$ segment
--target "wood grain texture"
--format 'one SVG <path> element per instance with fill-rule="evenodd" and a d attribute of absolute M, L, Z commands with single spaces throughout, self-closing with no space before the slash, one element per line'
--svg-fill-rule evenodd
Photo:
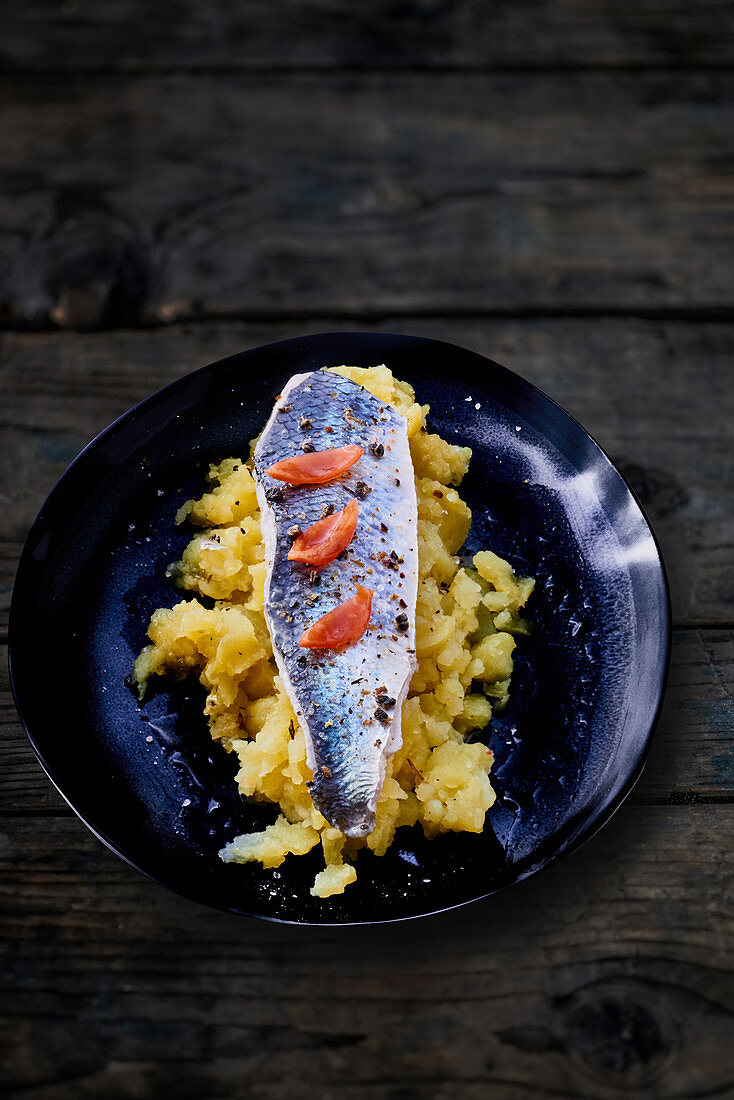
<path fill-rule="evenodd" d="M 731 125 L 734 73 L 421 74 L 260 76 L 10 77 L 0 84 L 4 164 L 0 203 L 0 304 L 8 324 L 54 324 L 74 328 L 201 316 L 263 316 L 419 312 L 712 310 L 729 314 L 734 307 L 730 262 L 734 243 L 734 129 Z"/>
<path fill-rule="evenodd" d="M 652 750 L 642 778 L 631 796 L 633 802 L 644 804 L 654 803 L 687 804 L 734 801 L 734 704 L 732 688 L 734 681 L 734 630 L 688 630 L 675 632 L 668 691 Z M 16 714 L 7 679 L 5 646 L 0 648 L 0 729 L 5 765 L 0 772 L 0 813 L 71 813 L 43 772 L 34 755 Z"/>
<path fill-rule="evenodd" d="M 72 813 L 43 771 L 34 754 L 19 718 L 10 689 L 7 655 L 7 646 L 1 645 L 0 650 L 0 741 L 3 765 L 0 771 L 0 813 L 13 811 L 27 813 Z"/>
<path fill-rule="evenodd" d="M 84 70 L 102 68 L 135 71 L 151 67 L 228 67 L 243 70 L 277 68 L 482 67 L 523 69 L 536 66 L 727 65 L 734 59 L 734 32 L 730 5 L 724 0 L 703 0 L 693 5 L 682 0 L 598 0 L 592 4 L 581 0 L 495 0 L 491 5 L 479 0 L 404 0 L 333 0 L 328 4 L 314 0 L 213 0 L 204 6 L 191 0 L 156 5 L 137 0 L 92 5 L 77 1 L 32 0 L 24 4 L 6 4 L 0 16 L 0 60 L 15 68 Z"/>
<path fill-rule="evenodd" d="M 734 1097 L 733 864 L 734 520 L 731 441 L 734 339 L 734 27 L 730 0 L 454 0 L 108 0 L 27 0 L 0 9 L 0 324 L 0 404 L 0 640 L 5 636 L 12 575 L 28 526 L 55 479 L 90 438 L 133 403 L 189 370 L 244 348 L 310 331 L 372 329 L 434 336 L 475 348 L 517 370 L 568 408 L 603 444 L 637 489 L 660 539 L 671 578 L 676 630 L 669 693 L 647 767 L 631 797 L 587 848 L 529 883 L 461 911 L 401 926 L 338 930 L 268 925 L 207 911 L 155 887 L 107 852 L 72 814 L 38 766 L 14 710 L 0 652 L 0 1095 L 16 1100 L 313 1100 L 532 1100 L 544 1096 L 588 1100 Z"/>
<path fill-rule="evenodd" d="M 675 622 L 679 625 L 734 623 L 734 489 L 730 439 L 734 392 L 730 381 L 734 342 L 734 324 L 697 324 L 633 319 L 437 320 L 404 317 L 360 327 L 427 335 L 473 348 L 510 366 L 561 403 L 589 429 L 626 472 L 647 509 L 661 543 L 671 581 Z M 310 331 L 355 327 L 350 323 L 325 320 L 316 323 L 208 324 L 106 334 L 1 334 L 3 373 L 0 452 L 3 467 L 14 470 L 0 497 L 6 519 L 0 535 L 0 631 L 5 630 L 13 573 L 27 530 L 50 488 L 83 446 L 102 428 L 150 392 L 205 363 L 246 348 Z"/>
<path fill-rule="evenodd" d="M 185 1100 L 203 1097 L 308 1100 L 316 1094 L 353 1100 L 557 1096 L 586 1100 L 633 1095 L 673 1098 L 726 1096 L 734 1087 L 732 948 L 734 944 L 731 835 L 734 807 L 626 807 L 588 847 L 528 885 L 462 910 L 408 925 L 354 929 L 295 929 L 212 913 L 161 891 L 113 858 L 75 819 L 5 819 L 0 825 L 0 904 L 5 935 L 0 1039 L 7 1054 L 5 1093 L 9 1100 L 154 1098 L 173 1090 Z"/>

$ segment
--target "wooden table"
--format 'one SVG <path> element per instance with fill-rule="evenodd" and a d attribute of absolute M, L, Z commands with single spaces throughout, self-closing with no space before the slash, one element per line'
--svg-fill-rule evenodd
<path fill-rule="evenodd" d="M 617 460 L 650 512 L 672 579 L 675 632 L 670 689 L 649 765 L 633 795 L 601 834 L 559 867 L 488 902 L 407 926 L 305 931 L 216 914 L 169 895 L 128 869 L 91 836 L 51 788 L 29 749 L 4 683 L 0 842 L 2 866 L 2 1088 L 9 1098 L 208 1098 L 388 1100 L 559 1097 L 720 1097 L 734 1095 L 732 644 L 734 637 L 732 466 L 734 314 L 734 24 L 729 0 L 497 0 L 212 1 L 169 3 L 28 0 L 0 8 L 0 161 L 0 297 L 3 376 L 3 519 L 0 540 L 3 631 L 16 559 L 33 517 L 52 484 L 83 445 L 130 404 L 191 369 L 237 350 L 298 333 L 355 328 L 426 334 L 468 345 L 513 367 L 569 408 Z"/>

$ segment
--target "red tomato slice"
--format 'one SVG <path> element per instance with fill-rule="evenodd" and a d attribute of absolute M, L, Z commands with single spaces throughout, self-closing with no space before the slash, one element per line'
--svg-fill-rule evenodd
<path fill-rule="evenodd" d="M 272 478 L 295 485 L 328 483 L 342 474 L 357 462 L 364 453 L 364 449 L 356 445 L 348 445 L 343 447 L 301 454 L 278 461 L 266 471 Z"/>
<path fill-rule="evenodd" d="M 320 567 L 325 565 L 336 559 L 349 545 L 354 535 L 358 521 L 358 504 L 354 498 L 344 509 L 318 521 L 296 538 L 288 554 L 288 559 Z"/>
<path fill-rule="evenodd" d="M 314 649 L 338 649 L 359 639 L 366 630 L 369 623 L 374 592 L 357 583 L 357 595 L 328 612 L 310 626 L 304 633 L 299 642 L 299 646 Z"/>

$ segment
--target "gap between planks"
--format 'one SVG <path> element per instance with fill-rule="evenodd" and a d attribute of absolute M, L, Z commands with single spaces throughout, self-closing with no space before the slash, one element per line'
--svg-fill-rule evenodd
<path fill-rule="evenodd" d="M 256 65 L 225 63 L 181 63 L 159 64 L 127 62 L 98 65 L 76 65 L 72 68 L 56 65 L 4 62 L 0 79 L 23 77 L 40 78 L 104 78 L 109 76 L 164 77 L 175 75 L 199 77 L 284 77 L 311 76 L 340 78 L 365 76 L 450 77 L 465 75 L 491 76 L 495 74 L 506 75 L 606 74 L 643 75 L 650 73 L 717 73 L 734 71 L 734 58 L 715 61 L 614 63 L 592 62 L 525 63 L 455 64 L 348 64 Z"/>
<path fill-rule="evenodd" d="M 431 307 L 391 308 L 347 310 L 302 309 L 208 310 L 177 317 L 173 321 L 148 319 L 122 325 L 109 325 L 88 329 L 62 328 L 50 322 L 26 322 L 12 314 L 0 319 L 0 334 L 79 335 L 90 333 L 101 335 L 131 332 L 154 332 L 171 329 L 176 325 L 196 326 L 216 323 L 267 324 L 308 322 L 341 323 L 349 321 L 373 324 L 384 321 L 405 320 L 406 316 L 418 320 L 452 321 L 597 320 L 651 321 L 714 324 L 731 324 L 734 320 L 734 303 L 730 306 L 672 306 L 668 307 L 586 306 L 489 307 L 482 309 L 452 306 L 445 309 Z"/>

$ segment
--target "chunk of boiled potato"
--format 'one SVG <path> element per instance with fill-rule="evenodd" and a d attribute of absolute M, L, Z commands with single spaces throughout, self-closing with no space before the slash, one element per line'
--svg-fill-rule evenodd
<path fill-rule="evenodd" d="M 280 866 L 288 854 L 304 855 L 319 842 L 320 835 L 317 830 L 302 822 L 290 823 L 281 815 L 274 823 L 258 833 L 248 833 L 240 835 L 222 849 L 219 854 L 224 862 L 244 863 L 256 860 L 262 863 L 264 867 L 273 868 Z"/>
<path fill-rule="evenodd" d="M 459 484 L 467 472 L 472 453 L 470 448 L 460 447 L 443 440 L 440 436 L 425 432 L 418 432 L 410 441 L 412 459 L 416 478 L 429 478 L 434 479 L 444 485 Z"/>
<path fill-rule="evenodd" d="M 491 683 L 509 678 L 512 672 L 513 665 L 512 654 L 516 645 L 513 637 L 509 633 L 499 632 L 481 639 L 472 649 L 472 669 L 474 678 Z"/>

